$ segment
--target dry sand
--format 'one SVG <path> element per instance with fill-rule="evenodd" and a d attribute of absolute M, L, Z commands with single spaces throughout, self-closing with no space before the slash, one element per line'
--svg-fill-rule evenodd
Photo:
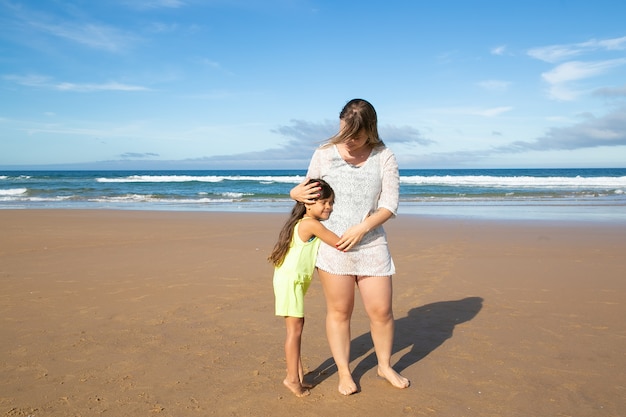
<path fill-rule="evenodd" d="M 273 316 L 272 267 L 265 261 L 285 216 L 266 214 L 62 210 L 0 210 L 0 415 L 5 416 L 406 416 L 623 416 L 626 409 L 626 225 L 616 225 L 448 220 L 401 216 L 386 225 L 398 273 L 394 278 L 396 330 L 393 364 L 413 382 L 409 389 L 397 390 L 376 376 L 367 319 L 359 302 L 353 318 L 353 370 L 360 392 L 347 398 L 339 394 L 324 330 L 324 301 L 319 281 L 314 282 L 307 297 L 307 315 L 303 343 L 303 357 L 309 380 L 318 384 L 307 398 L 296 398 L 284 388 L 284 320 Z"/>

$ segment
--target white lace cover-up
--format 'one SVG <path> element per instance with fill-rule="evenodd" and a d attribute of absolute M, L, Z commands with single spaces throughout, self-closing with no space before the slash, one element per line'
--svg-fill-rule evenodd
<path fill-rule="evenodd" d="M 360 223 L 367 216 L 380 208 L 386 208 L 396 216 L 399 197 L 399 175 L 397 161 L 392 151 L 385 147 L 374 148 L 365 163 L 359 167 L 349 164 L 342 159 L 335 145 L 316 149 L 310 163 L 307 177 L 324 179 L 335 191 L 335 206 L 330 218 L 323 222 L 325 226 L 340 236 L 350 227 Z M 322 270 L 337 275 L 378 276 L 392 276 L 395 272 L 395 267 L 388 248 L 386 235 L 383 227 L 379 226 L 366 234 L 358 245 L 347 252 L 342 252 L 324 243 L 320 245 L 316 266 Z"/>

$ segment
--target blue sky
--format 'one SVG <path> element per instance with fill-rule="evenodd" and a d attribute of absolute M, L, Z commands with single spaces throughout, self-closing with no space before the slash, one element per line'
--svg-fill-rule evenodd
<path fill-rule="evenodd" d="M 197 169 L 256 168 L 306 168 L 313 149 L 337 129 L 339 110 L 350 98 L 367 98 L 377 109 L 381 136 L 398 157 L 401 168 L 625 167 L 626 155 L 626 2 L 618 0 L 466 1 L 204 0 L 64 0 L 34 1 L 0 0 L 0 169 L 42 168 Z"/>

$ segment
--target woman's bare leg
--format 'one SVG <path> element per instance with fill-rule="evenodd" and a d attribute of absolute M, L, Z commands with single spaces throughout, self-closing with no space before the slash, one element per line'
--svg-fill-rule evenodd
<path fill-rule="evenodd" d="M 293 392 L 297 397 L 302 397 L 310 394 L 310 391 L 302 386 L 301 381 L 302 366 L 301 361 L 301 340 L 304 323 L 304 318 L 294 317 L 285 317 L 286 330 L 285 349 L 287 368 L 287 375 L 283 382 L 285 386 Z"/>
<path fill-rule="evenodd" d="M 386 379 L 394 386 L 398 388 L 407 388 L 410 384 L 409 380 L 396 372 L 391 366 L 391 357 L 393 345 L 394 331 L 394 320 L 392 308 L 392 284 L 391 277 L 361 277 L 358 281 L 359 291 L 362 298 L 364 307 L 369 318 L 372 338 L 378 362 L 378 375 Z"/>
<path fill-rule="evenodd" d="M 350 322 L 354 304 L 355 282 L 354 277 L 350 276 L 337 276 L 320 270 L 318 271 L 324 292 L 327 306 L 326 327 L 327 337 L 332 354 L 338 369 L 339 382 L 338 389 L 341 394 L 348 395 L 355 393 L 357 391 L 357 387 L 352 377 L 349 365 L 351 336 L 350 327 Z"/>

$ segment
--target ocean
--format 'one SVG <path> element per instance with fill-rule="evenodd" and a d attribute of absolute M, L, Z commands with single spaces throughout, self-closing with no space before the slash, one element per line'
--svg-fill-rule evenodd
<path fill-rule="evenodd" d="M 289 198 L 289 190 L 304 179 L 305 170 L 195 170 L 191 171 L 0 171 L 0 209 L 99 209 L 268 212 L 288 213 L 293 203 Z M 626 168 L 591 168 L 587 169 L 452 169 L 432 170 L 400 169 L 400 203 L 399 214 L 445 217 L 461 217 L 499 219 L 595 221 L 626 222 Z"/>

